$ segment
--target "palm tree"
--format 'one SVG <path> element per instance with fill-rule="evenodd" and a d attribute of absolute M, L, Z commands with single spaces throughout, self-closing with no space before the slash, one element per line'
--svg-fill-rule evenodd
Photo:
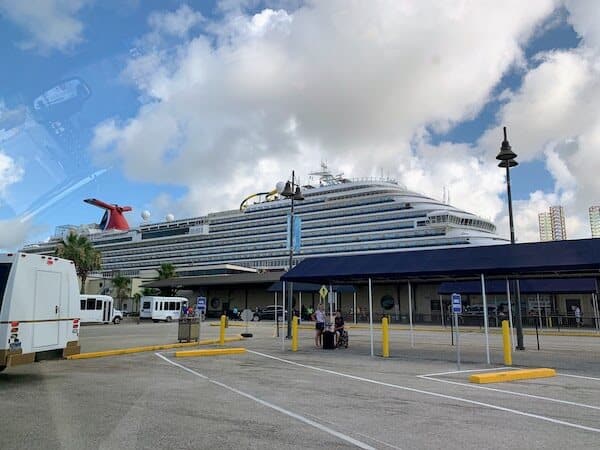
<path fill-rule="evenodd" d="M 116 296 L 119 301 L 119 306 L 122 307 L 123 299 L 127 298 L 128 291 L 130 284 L 131 280 L 130 279 L 119 274 L 116 274 L 111 280 L 112 285 L 116 290 Z"/>
<path fill-rule="evenodd" d="M 173 278 L 176 276 L 176 269 L 174 265 L 170 263 L 164 263 L 156 270 L 158 271 L 158 275 L 157 280 L 162 280 L 166 279 Z"/>
<path fill-rule="evenodd" d="M 174 278 L 176 277 L 176 269 L 174 265 L 170 263 L 162 263 L 157 271 L 158 273 L 156 280 L 164 280 Z M 176 294 L 176 289 L 172 287 L 166 287 L 160 289 L 161 295 L 168 296 L 172 296 Z"/>
<path fill-rule="evenodd" d="M 56 256 L 70 260 L 74 262 L 77 274 L 81 281 L 81 293 L 84 293 L 86 280 L 89 273 L 101 269 L 101 253 L 93 247 L 90 241 L 84 236 L 71 232 L 62 243 L 58 245 L 55 252 Z"/>
<path fill-rule="evenodd" d="M 156 288 L 152 288 L 146 287 L 142 289 L 140 297 L 141 299 L 141 296 L 153 296 L 157 294 L 157 290 Z"/>

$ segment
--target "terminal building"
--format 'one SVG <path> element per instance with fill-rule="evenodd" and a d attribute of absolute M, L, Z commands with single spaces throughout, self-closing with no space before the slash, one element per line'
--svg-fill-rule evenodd
<path fill-rule="evenodd" d="M 210 315 L 216 315 L 233 308 L 254 308 L 280 303 L 282 293 L 272 287 L 289 267 L 289 235 L 294 234 L 293 266 L 308 258 L 335 256 L 370 255 L 375 259 L 391 252 L 406 252 L 406 258 L 415 251 L 508 244 L 507 240 L 497 235 L 495 225 L 487 220 L 438 200 L 412 191 L 391 179 L 351 179 L 332 174 L 324 164 L 320 171 L 312 173 L 309 182 L 300 186 L 301 198 L 296 200 L 294 211 L 294 231 L 290 232 L 289 217 L 291 202 L 277 189 L 248 196 L 236 210 L 211 213 L 205 216 L 180 219 L 170 216 L 162 223 L 147 223 L 149 213 L 143 212 L 144 224 L 130 228 L 124 215 L 131 207 L 108 204 L 96 199 L 89 199 L 85 202 L 105 210 L 101 223 L 80 227 L 61 227 L 57 236 L 49 241 L 28 246 L 24 251 L 51 254 L 67 233 L 74 232 L 86 235 L 102 255 L 102 270 L 90 278 L 86 288 L 89 293 L 111 292 L 110 280 L 116 273 L 132 279 L 130 297 L 144 287 L 169 287 L 193 300 L 200 295 L 206 297 Z M 424 322 L 441 322 L 447 299 L 438 293 L 439 284 L 424 284 L 413 285 L 413 312 Z M 378 285 L 375 290 L 377 314 L 390 314 L 401 321 L 408 311 L 408 289 L 401 285 Z M 368 300 L 364 287 L 358 286 L 351 291 L 337 290 L 336 305 L 346 313 L 363 311 Z M 313 306 L 321 300 L 315 287 L 303 291 L 295 290 L 295 305 Z M 157 270 L 163 262 L 175 265 L 177 278 L 153 283 Z M 130 299 L 118 305 L 129 312 L 137 312 L 139 307 Z M 474 292 L 466 297 L 466 303 L 477 304 L 480 300 Z M 496 303 L 507 301 L 498 293 Z"/>

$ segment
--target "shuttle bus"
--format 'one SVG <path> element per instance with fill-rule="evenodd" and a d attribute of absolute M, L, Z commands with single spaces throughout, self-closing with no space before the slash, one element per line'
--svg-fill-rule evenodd
<path fill-rule="evenodd" d="M 58 358 L 80 353 L 79 338 L 79 287 L 74 264 L 70 261 L 51 256 L 21 253 L 0 253 L 0 370 L 18 365 L 30 363 L 41 359 Z"/>
<path fill-rule="evenodd" d="M 188 299 L 181 297 L 171 297 L 145 296 L 141 298 L 140 320 L 144 320 L 151 319 L 155 322 L 162 321 L 170 322 L 181 317 L 182 308 L 187 307 Z"/>
<path fill-rule="evenodd" d="M 114 308 L 114 301 L 112 297 L 107 295 L 80 295 L 80 315 L 82 323 L 107 323 L 112 322 L 115 324 L 119 324 L 123 317 L 122 312 Z"/>

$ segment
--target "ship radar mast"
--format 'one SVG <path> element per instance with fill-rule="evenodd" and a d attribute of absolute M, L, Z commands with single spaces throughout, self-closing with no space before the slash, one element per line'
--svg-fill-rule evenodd
<path fill-rule="evenodd" d="M 309 173 L 309 178 L 312 180 L 317 177 L 319 187 L 320 186 L 325 186 L 335 184 L 342 183 L 346 181 L 343 176 L 345 174 L 341 173 L 334 176 L 330 170 L 329 170 L 326 162 L 321 160 L 320 169 L 321 170 Z"/>

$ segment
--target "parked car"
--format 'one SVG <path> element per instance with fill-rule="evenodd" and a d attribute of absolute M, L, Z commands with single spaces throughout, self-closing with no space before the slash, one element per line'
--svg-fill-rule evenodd
<path fill-rule="evenodd" d="M 267 320 L 275 320 L 275 311 L 277 311 L 277 315 L 281 320 L 283 316 L 283 307 L 278 305 L 279 306 L 267 306 L 260 309 L 254 313 L 253 321 Z M 287 310 L 286 313 L 287 315 Z"/>

